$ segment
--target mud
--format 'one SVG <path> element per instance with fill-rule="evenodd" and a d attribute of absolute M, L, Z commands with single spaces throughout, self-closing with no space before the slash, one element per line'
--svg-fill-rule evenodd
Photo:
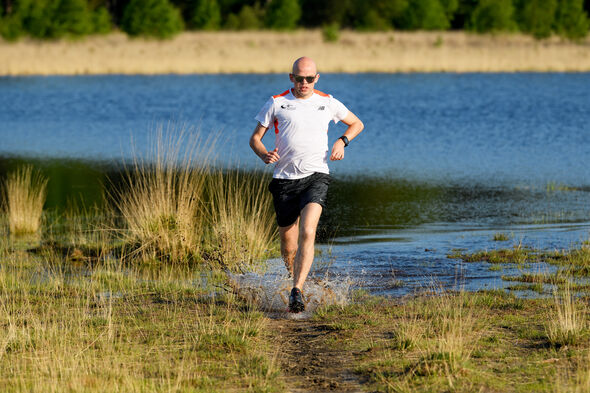
<path fill-rule="evenodd" d="M 362 392 L 361 382 L 354 373 L 354 354 L 339 349 L 330 344 L 330 338 L 338 333 L 327 326 L 310 320 L 277 318 L 271 320 L 271 328 L 276 335 L 277 345 L 281 349 L 279 361 L 282 372 L 285 378 L 286 391 L 294 393 L 311 392 Z"/>

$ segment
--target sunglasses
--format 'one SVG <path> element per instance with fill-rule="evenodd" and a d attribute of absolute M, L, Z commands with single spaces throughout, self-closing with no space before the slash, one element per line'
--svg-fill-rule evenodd
<path fill-rule="evenodd" d="M 302 76 L 294 74 L 291 74 L 294 80 L 298 83 L 303 83 L 304 79 L 307 83 L 311 83 L 310 84 L 314 82 L 317 75 L 317 74 L 313 76 Z"/>

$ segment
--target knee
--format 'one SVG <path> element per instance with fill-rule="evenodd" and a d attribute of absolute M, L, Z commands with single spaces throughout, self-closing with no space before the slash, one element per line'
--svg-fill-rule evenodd
<path fill-rule="evenodd" d="M 312 227 L 305 227 L 300 231 L 300 235 L 301 241 L 304 241 L 315 240 L 316 232 L 316 228 Z"/>

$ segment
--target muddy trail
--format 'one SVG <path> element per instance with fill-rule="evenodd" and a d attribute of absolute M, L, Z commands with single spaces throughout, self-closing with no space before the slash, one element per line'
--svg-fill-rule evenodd
<path fill-rule="evenodd" d="M 286 391 L 295 393 L 310 392 L 362 392 L 361 383 L 358 376 L 354 374 L 354 354 L 330 345 L 330 338 L 339 333 L 326 325 L 308 320 L 297 320 L 279 318 L 270 320 L 271 328 L 276 334 L 277 344 L 281 349 L 278 361 L 282 372 L 285 377 Z"/>

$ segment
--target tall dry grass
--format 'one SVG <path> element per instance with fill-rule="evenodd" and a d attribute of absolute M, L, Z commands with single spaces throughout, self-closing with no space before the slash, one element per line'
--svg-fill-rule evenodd
<path fill-rule="evenodd" d="M 215 137 L 205 140 L 192 130 L 169 125 L 166 130 L 160 128 L 155 134 L 152 148 L 147 157 L 138 157 L 124 176 L 123 187 L 111 193 L 111 198 L 120 212 L 126 227 L 122 233 L 124 242 L 130 246 L 129 256 L 175 262 L 198 262 L 215 263 L 230 269 L 246 266 L 253 267 L 255 261 L 261 261 L 273 248 L 276 236 L 271 196 L 266 187 L 270 179 L 259 172 L 227 171 L 213 168 L 212 150 L 215 144 Z"/>
<path fill-rule="evenodd" d="M 19 168 L 9 174 L 4 182 L 4 198 L 5 208 L 7 212 L 10 233 L 14 235 L 34 234 L 38 232 L 41 226 L 41 221 L 43 210 L 43 206 L 46 199 L 48 179 L 43 176 L 40 171 L 35 170 L 30 164 Z"/>
<path fill-rule="evenodd" d="M 540 41 L 522 34 L 474 34 L 460 31 L 432 32 L 370 32 L 341 31 L 339 42 L 324 42 L 321 29 L 290 32 L 259 31 L 237 32 L 185 32 L 166 42 L 130 38 L 121 33 L 91 37 L 79 41 L 62 40 L 41 43 L 29 40 L 22 40 L 16 43 L 0 42 L 0 75 L 113 74 L 274 73 L 287 73 L 296 57 L 306 55 L 315 59 L 322 72 L 500 72 L 531 71 L 590 71 L 590 57 L 588 53 L 589 37 L 579 43 L 566 42 L 557 36 Z"/>
<path fill-rule="evenodd" d="M 232 295 L 216 297 L 215 302 L 205 297 L 211 288 L 197 286 L 199 272 L 179 272 L 179 277 L 170 279 L 166 273 L 148 279 L 139 270 L 115 267 L 91 266 L 82 274 L 74 274 L 64 269 L 59 255 L 44 255 L 41 259 L 29 256 L 14 254 L 2 262 L 11 268 L 0 270 L 0 392 L 176 392 L 246 390 L 249 386 L 252 391 L 280 391 L 277 365 L 264 338 L 266 320 L 261 313 L 252 309 L 244 310 L 244 305 Z"/>
<path fill-rule="evenodd" d="M 202 235 L 205 229 L 206 220 L 205 213 L 204 188 L 209 167 L 208 158 L 212 148 L 211 141 L 205 141 L 193 130 L 185 127 L 177 128 L 169 123 L 167 128 L 160 127 L 156 132 L 147 157 L 136 156 L 132 166 L 125 172 L 123 188 L 111 192 L 111 197 L 119 211 L 127 227 L 124 233 L 124 240 L 133 246 L 132 255 L 140 255 L 144 258 L 166 258 L 173 262 L 183 261 L 200 254 Z"/>
<path fill-rule="evenodd" d="M 455 378 L 466 368 L 479 337 L 479 329 L 477 325 L 485 322 L 478 321 L 471 308 L 465 305 L 466 298 L 465 293 L 462 291 L 455 295 L 445 292 L 436 294 L 428 303 L 428 307 L 422 310 L 429 322 L 426 331 L 426 338 L 418 347 L 422 355 L 421 372 L 428 374 L 442 374 L 446 376 L 449 385 L 452 389 Z"/>
<path fill-rule="evenodd" d="M 580 339 L 582 332 L 586 328 L 585 311 L 585 306 L 577 302 L 568 282 L 562 290 L 554 292 L 554 303 L 552 311 L 548 316 L 545 328 L 550 343 L 557 346 L 572 345 L 577 343 Z"/>
<path fill-rule="evenodd" d="M 237 170 L 226 172 L 218 170 L 209 179 L 211 231 L 210 247 L 216 258 L 226 266 L 247 266 L 252 267 L 255 262 L 263 259 L 273 248 L 277 230 L 275 225 L 271 194 L 266 190 L 269 180 L 269 176 L 258 172 L 244 172 Z"/>

